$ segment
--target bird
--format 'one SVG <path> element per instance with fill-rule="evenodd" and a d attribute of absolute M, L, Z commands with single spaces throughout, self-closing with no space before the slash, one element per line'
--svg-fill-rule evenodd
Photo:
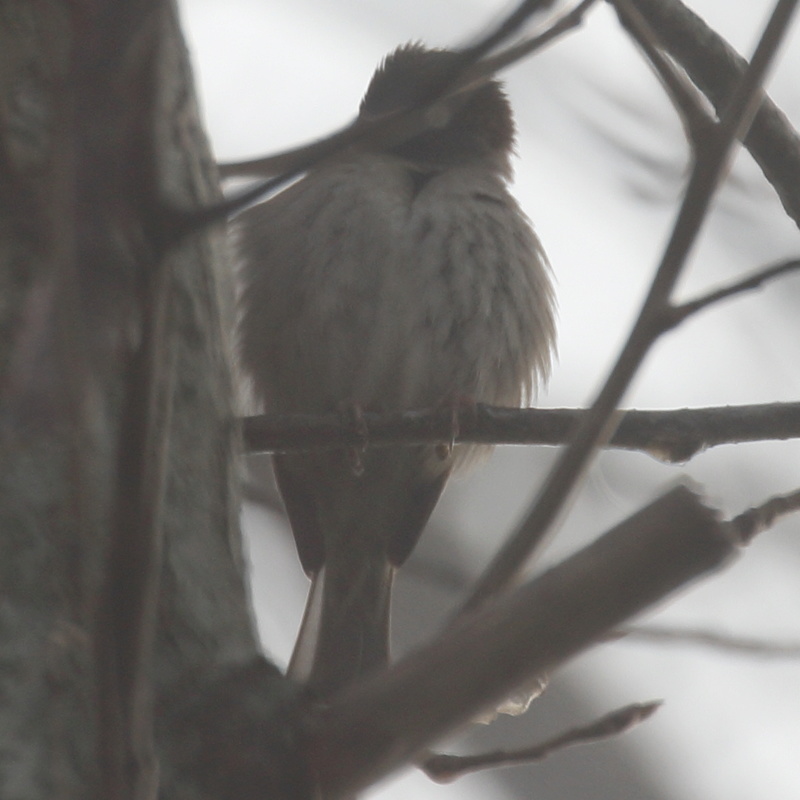
<path fill-rule="evenodd" d="M 514 406 L 529 401 L 550 373 L 555 349 L 555 301 L 551 270 L 540 241 L 509 188 L 516 131 L 510 103 L 499 80 L 490 76 L 469 86 L 424 128 L 402 142 L 367 144 L 311 167 L 289 188 L 242 213 L 234 222 L 239 291 L 238 360 L 264 410 L 277 413 L 389 412 L 467 402 Z M 289 673 L 324 698 L 388 664 L 391 587 L 394 575 L 413 550 L 452 471 L 474 460 L 479 447 L 460 443 L 451 448 L 428 445 L 366 447 L 356 468 L 348 448 L 275 454 L 272 462 L 301 563 L 313 583 Z M 457 66 L 458 52 L 413 42 L 396 48 L 376 69 L 361 103 L 358 119 L 374 119 L 412 106 L 436 77 Z"/>

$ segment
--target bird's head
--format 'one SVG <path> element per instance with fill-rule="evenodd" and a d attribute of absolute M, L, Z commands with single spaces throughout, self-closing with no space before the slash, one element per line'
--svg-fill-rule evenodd
<path fill-rule="evenodd" d="M 445 167 L 472 163 L 479 160 L 490 159 L 506 163 L 513 148 L 515 131 L 511 107 L 499 81 L 488 78 L 435 103 L 427 115 L 428 127 L 422 132 L 391 148 L 391 152 L 405 158 L 422 167 Z M 429 49 L 417 42 L 401 46 L 386 57 L 373 76 L 361 104 L 359 117 L 372 119 L 424 105 L 438 88 L 459 71 L 462 56 L 457 52 L 441 49 Z"/>

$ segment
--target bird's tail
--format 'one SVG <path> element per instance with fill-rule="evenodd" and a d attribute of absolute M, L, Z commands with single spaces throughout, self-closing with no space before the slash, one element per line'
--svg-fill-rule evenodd
<path fill-rule="evenodd" d="M 328 695 L 372 671 L 387 666 L 389 655 L 389 626 L 391 587 L 395 569 L 384 556 L 356 563 L 353 559 L 330 559 L 313 579 L 303 619 L 289 668 L 290 677 L 305 682 L 320 695 Z"/>
<path fill-rule="evenodd" d="M 291 523 L 303 569 L 312 577 L 312 589 L 290 669 L 290 676 L 305 682 L 320 694 L 330 694 L 388 663 L 390 596 L 394 572 L 408 558 L 446 482 L 450 462 L 439 459 L 431 448 L 366 451 L 360 473 L 355 473 L 339 452 L 276 456 L 274 460 L 276 476 Z"/>

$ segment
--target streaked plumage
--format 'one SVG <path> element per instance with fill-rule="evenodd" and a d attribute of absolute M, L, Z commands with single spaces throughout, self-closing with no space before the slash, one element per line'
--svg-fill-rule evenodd
<path fill-rule="evenodd" d="M 268 411 L 313 413 L 355 408 L 377 411 L 415 408 L 465 400 L 518 406 L 548 374 L 554 342 L 553 295 L 545 256 L 528 222 L 506 187 L 514 131 L 509 105 L 498 84 L 492 81 L 472 90 L 444 127 L 433 129 L 391 151 L 355 155 L 314 169 L 280 195 L 241 214 L 237 232 L 241 285 L 240 360 Z M 444 459 L 434 446 L 368 449 L 363 456 L 363 473 L 356 475 L 344 451 L 275 456 L 275 469 L 304 569 L 313 577 L 320 616 L 313 626 L 308 613 L 304 632 L 319 627 L 309 682 L 323 694 L 386 662 L 391 576 L 411 552 L 453 467 L 469 450 L 463 446 Z M 454 56 L 410 44 L 388 57 L 373 79 L 362 106 L 362 115 L 380 113 L 410 101 L 415 83 Z M 307 638 L 299 651 L 309 653 Z"/>

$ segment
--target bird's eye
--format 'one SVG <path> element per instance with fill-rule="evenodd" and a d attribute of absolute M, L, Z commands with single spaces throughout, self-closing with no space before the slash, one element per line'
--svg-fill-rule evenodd
<path fill-rule="evenodd" d="M 430 128 L 437 129 L 442 129 L 446 127 L 450 124 L 452 117 L 452 112 L 446 103 L 436 103 L 425 111 L 425 121 Z"/>

